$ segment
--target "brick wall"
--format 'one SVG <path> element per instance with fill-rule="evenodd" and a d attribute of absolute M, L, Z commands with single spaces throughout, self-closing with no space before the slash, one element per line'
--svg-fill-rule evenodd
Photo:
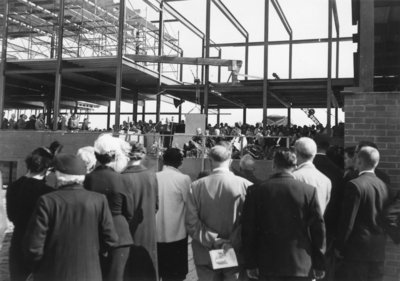
<path fill-rule="evenodd" d="M 350 146 L 355 145 L 361 140 L 368 140 L 377 144 L 381 155 L 381 159 L 379 167 L 389 175 L 391 180 L 391 188 L 400 190 L 400 92 L 372 92 L 370 93 L 353 93 L 345 95 L 345 146 Z M 390 242 L 386 250 L 385 273 L 385 281 L 400 281 L 400 245 L 397 246 Z"/>

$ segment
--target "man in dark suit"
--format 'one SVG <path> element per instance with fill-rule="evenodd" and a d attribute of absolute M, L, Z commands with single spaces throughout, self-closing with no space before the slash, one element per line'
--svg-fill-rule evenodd
<path fill-rule="evenodd" d="M 26 252 L 28 259 L 33 265 L 33 277 L 35 281 L 71 281 L 102 280 L 99 258 L 99 253 L 117 244 L 118 238 L 107 202 L 104 195 L 85 190 L 82 185 L 86 172 L 86 166 L 76 155 L 58 154 L 55 159 L 56 176 L 59 188 L 57 191 L 41 196 L 38 201 L 26 233 Z"/>
<path fill-rule="evenodd" d="M 340 216 L 340 211 L 343 198 L 344 188 L 343 175 L 343 171 L 332 161 L 328 158 L 326 154 L 330 144 L 329 136 L 320 134 L 313 138 L 317 145 L 317 153 L 314 158 L 313 163 L 317 169 L 330 179 L 332 184 L 331 197 L 324 214 L 326 229 L 327 234 L 328 246 L 335 236 L 336 235 L 338 220 Z"/>
<path fill-rule="evenodd" d="M 295 153 L 285 148 L 277 151 L 274 157 L 274 168 L 275 174 L 268 180 L 262 184 L 249 187 L 243 211 L 242 228 L 242 237 L 247 274 L 251 278 L 259 277 L 263 280 L 312 280 L 312 278 L 322 278 L 324 273 L 325 229 L 324 223 L 317 196 L 316 189 L 312 186 L 296 180 L 292 174 L 296 164 L 296 157 Z"/>
<path fill-rule="evenodd" d="M 375 148 L 366 146 L 360 149 L 357 155 L 356 164 L 359 169 L 359 177 L 348 182 L 345 187 L 344 201 L 339 224 L 339 228 L 336 254 L 343 257 L 343 267 L 338 280 L 354 281 L 377 280 L 382 280 L 383 274 L 383 266 L 385 255 L 386 236 L 383 229 L 379 224 L 383 208 L 387 204 L 389 196 L 386 184 L 376 176 L 374 172 L 379 162 L 379 151 Z"/>

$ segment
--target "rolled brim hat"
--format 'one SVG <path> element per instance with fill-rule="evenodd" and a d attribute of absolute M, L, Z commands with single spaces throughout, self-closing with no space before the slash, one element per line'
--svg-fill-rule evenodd
<path fill-rule="evenodd" d="M 64 174 L 71 175 L 86 175 L 86 171 L 87 171 L 85 163 L 78 156 L 71 154 L 59 153 L 61 154 L 56 155 L 54 161 L 54 169 Z"/>

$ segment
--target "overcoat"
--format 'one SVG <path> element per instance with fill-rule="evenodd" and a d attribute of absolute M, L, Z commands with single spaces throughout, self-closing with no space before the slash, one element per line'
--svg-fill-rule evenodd
<path fill-rule="evenodd" d="M 133 165 L 126 168 L 122 173 L 124 185 L 129 192 L 132 202 L 133 218 L 130 223 L 131 234 L 132 234 L 134 246 L 130 253 L 126 268 L 128 272 L 127 275 L 130 276 L 134 275 L 137 280 L 158 280 L 157 244 L 156 237 L 156 213 L 158 209 L 158 187 L 156 175 L 153 171 L 148 170 L 144 165 Z"/>
<path fill-rule="evenodd" d="M 280 173 L 274 175 L 268 180 L 259 185 L 249 187 L 243 209 L 242 236 L 246 267 L 250 269 L 258 268 L 261 276 L 288 277 L 310 277 L 313 269 L 324 270 L 325 232 L 325 227 L 317 196 L 316 189 L 312 186 L 294 179 L 293 175 L 289 173 Z"/>
<path fill-rule="evenodd" d="M 125 246 L 132 245 L 133 243 L 128 223 L 132 218 L 133 215 L 132 210 L 132 201 L 122 181 L 122 176 L 111 168 L 106 166 L 98 166 L 96 169 L 85 177 L 84 187 L 88 190 L 97 192 L 105 195 L 108 201 L 109 206 L 113 219 L 115 228 L 119 237 L 119 242 L 118 246 Z"/>
<path fill-rule="evenodd" d="M 374 173 L 366 172 L 346 184 L 343 206 L 339 223 L 339 230 L 337 243 L 337 247 L 342 253 L 347 260 L 360 261 L 369 261 L 380 262 L 385 260 L 385 254 L 386 236 L 383 229 L 380 224 L 380 218 L 383 209 L 387 203 L 389 198 L 389 192 L 385 183 L 377 177 Z"/>
<path fill-rule="evenodd" d="M 75 281 L 102 280 L 102 276 L 99 258 L 99 253 L 117 244 L 118 239 L 105 196 L 97 193 L 85 190 L 82 185 L 72 185 L 62 186 L 59 190 L 40 197 L 30 221 L 25 239 L 26 249 L 26 255 L 29 261 L 33 263 L 34 281 Z"/>
<path fill-rule="evenodd" d="M 9 264 L 11 281 L 25 280 L 31 271 L 25 262 L 22 245 L 22 241 L 27 229 L 28 223 L 33 212 L 37 201 L 39 197 L 47 193 L 54 191 L 54 189 L 47 185 L 44 180 L 37 179 L 24 176 L 14 182 L 8 187 L 6 195 L 6 205 L 8 218 L 14 225 L 14 229 L 11 241 L 9 257 Z"/>

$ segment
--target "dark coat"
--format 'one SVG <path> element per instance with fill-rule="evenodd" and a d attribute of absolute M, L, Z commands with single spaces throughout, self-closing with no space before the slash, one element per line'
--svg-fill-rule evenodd
<path fill-rule="evenodd" d="M 330 179 L 332 184 L 331 195 L 330 200 L 324 214 L 325 223 L 326 225 L 327 237 L 331 238 L 335 237 L 337 231 L 338 223 L 340 217 L 340 213 L 343 200 L 344 190 L 344 172 L 337 166 L 325 155 L 321 154 L 317 154 L 314 159 L 313 163 L 317 169 Z"/>
<path fill-rule="evenodd" d="M 158 280 L 157 244 L 156 239 L 156 221 L 155 217 L 158 209 L 158 187 L 156 174 L 142 165 L 136 166 L 128 166 L 122 173 L 124 185 L 129 192 L 133 203 L 132 210 L 134 215 L 130 224 L 132 237 L 134 241 L 134 245 L 138 247 L 137 249 L 132 249 L 126 267 L 128 271 L 132 271 L 127 275 L 131 276 L 133 273 L 137 280 Z"/>
<path fill-rule="evenodd" d="M 54 191 L 55 190 L 47 185 L 44 180 L 35 179 L 23 176 L 9 186 L 6 195 L 6 200 L 7 214 L 9 219 L 14 225 L 14 229 L 11 241 L 9 257 L 10 273 L 11 280 L 25 280 L 30 272 L 30 268 L 28 267 L 24 258 L 22 243 L 29 221 L 34 210 L 39 197 L 47 193 Z"/>
<path fill-rule="evenodd" d="M 323 269 L 325 245 L 325 228 L 315 188 L 305 183 L 295 180 L 291 173 L 274 174 L 270 179 L 259 185 L 249 187 L 243 211 L 242 230 L 242 240 L 247 268 L 258 268 L 262 276 L 308 277 L 313 269 Z"/>
<path fill-rule="evenodd" d="M 132 200 L 127 189 L 125 187 L 122 181 L 122 176 L 109 167 L 103 166 L 99 166 L 92 172 L 85 177 L 84 187 L 88 190 L 94 191 L 103 194 L 107 197 L 109 207 L 113 217 L 114 225 L 119 237 L 119 246 L 133 245 L 133 242 L 128 223 L 132 218 L 133 214 L 132 205 Z"/>
<path fill-rule="evenodd" d="M 386 184 L 373 173 L 367 172 L 352 180 L 346 184 L 345 189 L 344 200 L 339 225 L 339 229 L 337 247 L 345 258 L 349 260 L 364 261 L 384 261 L 385 253 L 386 237 L 382 228 L 378 223 L 384 207 L 387 203 L 389 198 L 389 193 Z"/>
<path fill-rule="evenodd" d="M 103 195 L 85 190 L 81 185 L 70 185 L 40 197 L 37 204 L 28 228 L 26 239 L 26 249 L 28 260 L 34 263 L 34 281 L 41 281 L 75 281 L 102 280 L 99 258 L 99 253 L 110 247 L 115 246 L 118 240 L 106 199 Z"/>

